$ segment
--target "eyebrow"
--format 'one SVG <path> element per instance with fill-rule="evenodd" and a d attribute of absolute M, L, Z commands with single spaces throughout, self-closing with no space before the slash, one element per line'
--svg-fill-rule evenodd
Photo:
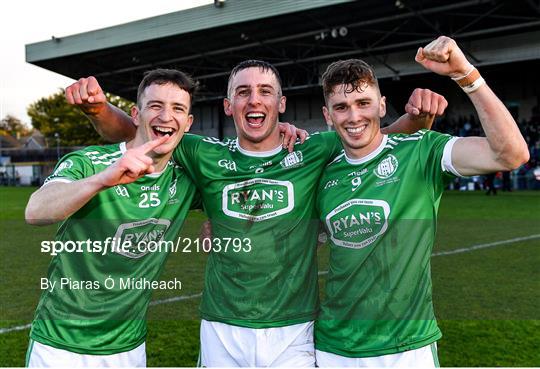
<path fill-rule="evenodd" d="M 270 88 L 274 90 L 274 87 L 270 84 L 260 84 L 256 85 L 257 88 L 261 88 L 262 87 L 266 88 Z M 250 88 L 253 86 L 247 85 L 240 85 L 235 88 L 235 91 L 244 88 Z"/>
<path fill-rule="evenodd" d="M 153 103 L 165 104 L 164 103 L 164 102 L 160 100 L 149 100 L 146 105 L 148 106 L 149 105 Z M 176 102 L 171 103 L 175 106 L 179 106 L 183 107 L 187 109 L 188 108 L 185 104 Z"/>
<path fill-rule="evenodd" d="M 370 102 L 374 100 L 370 97 L 364 97 L 366 98 L 361 98 L 354 100 L 354 103 L 365 102 Z M 333 103 L 332 108 L 333 108 L 345 105 L 347 105 L 347 103 L 345 102 L 338 102 L 334 104 Z"/>

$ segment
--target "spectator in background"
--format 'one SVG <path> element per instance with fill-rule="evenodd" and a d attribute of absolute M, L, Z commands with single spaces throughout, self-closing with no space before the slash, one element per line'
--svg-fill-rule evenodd
<path fill-rule="evenodd" d="M 502 172 L 502 191 L 505 192 L 505 191 L 510 192 L 512 191 L 511 180 L 511 172 L 507 171 L 503 171 L 505 172 Z"/>
<path fill-rule="evenodd" d="M 498 173 L 491 173 L 486 175 L 485 185 L 487 189 L 486 194 L 487 195 L 491 195 L 489 194 L 493 193 L 493 195 L 497 195 L 497 190 L 494 184 L 496 175 Z"/>

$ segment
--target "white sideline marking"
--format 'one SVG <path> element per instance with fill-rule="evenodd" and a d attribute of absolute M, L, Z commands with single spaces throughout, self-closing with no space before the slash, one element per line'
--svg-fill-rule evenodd
<path fill-rule="evenodd" d="M 0 334 L 8 333 L 10 332 L 23 330 L 27 329 L 31 327 L 31 324 L 26 324 L 26 325 L 10 327 L 8 328 L 1 328 L 0 330 Z"/>
<path fill-rule="evenodd" d="M 470 246 L 472 247 L 456 249 L 448 251 L 444 251 L 432 254 L 432 257 L 449 255 L 461 253 L 468 252 L 480 249 L 488 248 L 500 245 L 506 244 L 517 243 L 515 242 L 525 241 L 533 239 L 540 238 L 540 234 L 536 234 L 528 236 L 515 238 L 507 240 L 500 241 Z"/>
<path fill-rule="evenodd" d="M 477 250 L 508 244 L 540 238 L 540 233 L 527 236 L 505 240 L 482 244 L 475 245 L 465 248 L 461 248 L 443 252 L 433 253 L 431 257 L 450 255 L 474 251 Z M 202 296 L 202 292 L 197 294 L 185 296 L 180 296 L 159 300 L 151 301 L 150 306 L 160 305 L 162 304 L 198 298 Z M 32 324 L 26 324 L 26 325 L 4 328 L 0 328 L 0 334 L 11 333 L 9 332 L 24 330 L 30 328 Z M 317 273 L 320 276 L 328 274 L 328 271 L 321 271 Z"/>
<path fill-rule="evenodd" d="M 166 303 L 174 302 L 178 301 L 194 299 L 202 296 L 202 292 L 197 294 L 185 296 L 178 296 L 170 298 L 159 300 L 151 301 L 149 305 L 152 306 L 158 305 Z"/>

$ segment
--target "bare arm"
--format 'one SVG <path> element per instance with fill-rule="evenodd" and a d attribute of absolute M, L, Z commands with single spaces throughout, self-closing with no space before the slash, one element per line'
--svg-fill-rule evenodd
<path fill-rule="evenodd" d="M 476 79 L 478 87 L 468 93 L 487 137 L 473 137 L 461 138 L 455 142 L 452 152 L 452 165 L 461 175 L 473 175 L 505 170 L 513 170 L 530 159 L 527 145 L 511 115 L 504 105 L 488 86 L 480 79 Z M 464 76 L 471 71 L 472 67 L 454 40 L 442 35 L 424 48 L 420 48 L 415 59 L 427 69 L 439 74 L 457 78 Z"/>
<path fill-rule="evenodd" d="M 128 141 L 134 137 L 136 128 L 132 121 L 131 117 L 123 111 L 115 106 L 107 102 L 106 96 L 95 78 L 91 76 L 87 78 L 81 78 L 77 82 L 66 88 L 65 94 L 67 102 L 72 105 L 76 105 L 85 113 L 92 123 L 97 131 L 102 137 L 111 142 L 115 142 Z"/>
<path fill-rule="evenodd" d="M 382 134 L 397 133 L 413 133 L 421 129 L 431 129 L 435 117 L 443 114 L 448 104 L 444 97 L 428 89 L 422 89 L 418 88 L 414 90 L 405 106 L 406 113 L 389 126 L 381 129 Z"/>
<path fill-rule="evenodd" d="M 162 137 L 129 150 L 113 164 L 103 171 L 92 176 L 69 183 L 53 182 L 45 185 L 30 196 L 25 212 L 26 223 L 34 225 L 48 225 L 65 219 L 80 209 L 98 193 L 107 188 L 120 184 L 125 184 L 133 182 L 144 175 L 154 171 L 153 160 L 146 154 L 166 141 L 168 137 Z"/>
<path fill-rule="evenodd" d="M 45 185 L 32 194 L 28 202 L 25 212 L 25 218 L 27 223 L 33 225 L 45 225 L 52 224 L 65 219 L 77 211 L 89 201 L 94 196 L 104 188 L 95 174 L 94 176 L 69 183 L 53 182 Z"/>

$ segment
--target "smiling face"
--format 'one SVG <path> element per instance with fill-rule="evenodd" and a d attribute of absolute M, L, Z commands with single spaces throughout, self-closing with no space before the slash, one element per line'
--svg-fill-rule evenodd
<path fill-rule="evenodd" d="M 229 84 L 228 98 L 224 100 L 224 107 L 226 115 L 233 117 L 240 145 L 244 149 L 256 151 L 265 151 L 273 149 L 280 145 L 280 135 L 278 129 L 278 121 L 279 113 L 285 112 L 286 98 L 281 93 L 281 88 L 277 79 L 273 72 L 256 66 L 240 70 L 232 78 Z"/>
<path fill-rule="evenodd" d="M 345 150 L 348 156 L 356 159 L 364 157 L 376 149 L 382 141 L 383 136 L 380 130 L 380 119 L 386 114 L 385 98 L 381 96 L 378 87 L 365 83 L 355 88 L 350 85 L 336 85 L 327 97 L 326 106 L 323 107 L 323 111 L 327 124 L 334 127 L 341 139 Z"/>
<path fill-rule="evenodd" d="M 189 93 L 173 83 L 157 84 L 154 83 L 145 88 L 143 93 L 138 102 L 137 106 L 133 107 L 131 112 L 134 123 L 137 125 L 137 130 L 135 140 L 139 145 L 166 135 L 170 138 L 163 144 L 157 147 L 153 151 L 156 156 L 170 155 L 185 133 L 191 126 L 193 118 L 189 111 L 191 100 Z"/>

